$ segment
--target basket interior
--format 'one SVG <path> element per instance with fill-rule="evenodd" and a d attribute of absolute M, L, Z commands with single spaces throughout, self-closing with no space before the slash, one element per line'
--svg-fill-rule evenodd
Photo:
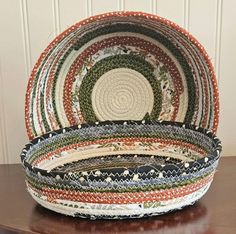
<path fill-rule="evenodd" d="M 146 14 L 130 13 L 125 14 L 113 13 L 92 18 L 77 24 L 56 38 L 49 46 L 36 64 L 31 76 L 26 97 L 26 124 L 30 139 L 60 128 L 84 123 L 109 120 L 142 120 L 148 112 L 150 119 L 182 122 L 189 123 L 206 128 L 215 132 L 218 122 L 218 93 L 213 68 L 207 54 L 199 43 L 185 31 L 168 20 Z"/>
<path fill-rule="evenodd" d="M 26 154 L 26 162 L 32 166 L 46 171 L 69 172 L 77 172 L 99 170 L 117 170 L 120 168 L 126 168 L 132 170 L 147 165 L 151 165 L 155 166 L 162 165 L 194 162 L 209 155 L 213 155 L 216 145 L 212 138 L 205 134 L 194 129 L 190 129 L 173 125 L 147 124 L 138 124 L 134 122 L 110 123 L 90 126 L 86 126 L 75 129 L 64 129 L 59 133 L 55 134 L 55 132 L 34 140 L 34 144 L 30 148 Z"/>

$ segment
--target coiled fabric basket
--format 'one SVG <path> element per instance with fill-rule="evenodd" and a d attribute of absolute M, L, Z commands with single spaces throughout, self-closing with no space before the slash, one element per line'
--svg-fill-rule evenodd
<path fill-rule="evenodd" d="M 91 17 L 74 25 L 57 37 L 44 51 L 37 62 L 32 72 L 28 85 L 25 112 L 27 132 L 30 139 L 57 129 L 83 123 L 110 120 L 142 120 L 148 112 L 152 119 L 190 123 L 210 130 L 215 133 L 218 125 L 219 105 L 218 91 L 214 71 L 210 60 L 206 52 L 199 42 L 185 30 L 172 22 L 154 15 L 137 12 L 114 12 Z"/>
<path fill-rule="evenodd" d="M 192 125 L 173 122 L 144 120 L 142 121 L 109 121 L 78 125 L 48 133 L 31 141 L 22 151 L 21 160 L 26 172 L 26 179 L 28 191 L 37 202 L 47 208 L 63 214 L 80 217 L 115 219 L 120 218 L 137 218 L 163 214 L 173 210 L 180 209 L 197 201 L 206 193 L 212 181 L 218 163 L 221 150 L 220 141 L 209 131 Z"/>
<path fill-rule="evenodd" d="M 210 60 L 206 52 L 199 42 L 185 30 L 172 22 L 154 15 L 138 12 L 112 12 L 91 17 L 72 26 L 53 40 L 41 55 L 33 69 L 28 83 L 25 106 L 25 119 L 28 136 L 31 141 L 22 151 L 21 158 L 26 174 L 26 183 L 29 192 L 38 203 L 47 208 L 63 214 L 80 217 L 115 219 L 120 218 L 136 218 L 163 214 L 194 203 L 206 193 L 212 181 L 219 160 L 221 149 L 220 141 L 215 137 L 219 116 L 219 100 L 215 74 Z"/>

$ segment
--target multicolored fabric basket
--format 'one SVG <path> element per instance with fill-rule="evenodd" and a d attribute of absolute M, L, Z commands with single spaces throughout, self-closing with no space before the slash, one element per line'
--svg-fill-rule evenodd
<path fill-rule="evenodd" d="M 21 157 L 26 173 L 28 191 L 37 202 L 46 207 L 57 212 L 73 216 L 96 218 L 135 218 L 162 214 L 192 204 L 203 196 L 211 184 L 218 162 L 221 149 L 220 141 L 209 131 L 191 125 L 171 122 L 145 121 L 118 121 L 110 122 L 106 121 L 92 124 L 77 125 L 69 128 L 64 128 L 47 134 L 35 139 L 28 144 L 23 151 Z"/>
<path fill-rule="evenodd" d="M 37 202 L 47 208 L 60 213 L 77 217 L 101 218 L 110 219 L 137 218 L 163 214 L 193 204 L 205 194 L 211 184 L 220 156 L 221 144 L 218 138 L 214 135 L 217 129 L 219 114 L 219 98 L 214 70 L 206 52 L 196 39 L 183 29 L 170 21 L 154 15 L 137 12 L 114 12 L 91 17 L 74 25 L 57 37 L 44 51 L 37 62 L 30 77 L 26 94 L 25 115 L 27 132 L 31 141 L 22 151 L 21 158 L 26 174 L 26 182 L 28 191 Z"/>
<path fill-rule="evenodd" d="M 83 123 L 110 120 L 141 120 L 148 112 L 152 120 L 156 119 L 189 123 L 209 129 L 215 133 L 218 125 L 219 103 L 217 86 L 214 71 L 209 57 L 197 40 L 186 31 L 172 22 L 158 16 L 136 12 L 114 12 L 91 17 L 74 25 L 57 37 L 44 51 L 37 62 L 32 72 L 28 85 L 25 111 L 27 132 L 30 139 L 50 131 Z"/>

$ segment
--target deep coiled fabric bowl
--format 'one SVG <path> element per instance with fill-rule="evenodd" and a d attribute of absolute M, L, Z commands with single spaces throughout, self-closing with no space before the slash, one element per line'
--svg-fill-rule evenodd
<path fill-rule="evenodd" d="M 84 124 L 62 129 L 48 133 L 31 141 L 22 151 L 21 160 L 26 172 L 26 180 L 28 191 L 37 202 L 48 209 L 71 216 L 81 217 L 113 219 L 124 218 L 137 218 L 163 214 L 192 204 L 201 198 L 206 192 L 210 186 L 220 157 L 221 144 L 218 138 L 207 130 L 187 124 L 163 121 L 144 120 L 142 121 L 109 121 Z"/>
<path fill-rule="evenodd" d="M 219 116 L 219 101 L 217 83 L 213 67 L 209 58 L 202 45 L 183 28 L 168 20 L 158 16 L 140 12 L 112 12 L 91 17 L 75 24 L 54 39 L 41 55 L 32 71 L 27 87 L 25 110 L 25 119 L 28 135 L 31 140 L 48 132 L 62 128 L 84 123 L 109 120 L 142 120 L 148 112 L 152 119 L 190 123 L 208 129 L 214 133 L 217 129 Z"/>

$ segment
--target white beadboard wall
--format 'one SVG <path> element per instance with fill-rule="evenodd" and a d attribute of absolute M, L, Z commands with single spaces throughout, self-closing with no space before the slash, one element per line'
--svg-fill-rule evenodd
<path fill-rule="evenodd" d="M 236 4 L 236 0 L 39 0 L 0 0 L 0 27 L 1 31 L 0 42 L 0 163 L 18 163 L 20 151 L 27 141 L 26 132 L 24 122 L 24 98 L 28 77 L 33 66 L 42 51 L 53 38 L 66 28 L 78 21 L 88 16 L 104 12 L 122 10 L 142 11 L 156 14 L 174 21 L 188 30 L 204 45 L 212 59 L 217 75 L 219 84 L 221 107 L 218 135 L 223 142 L 223 156 L 236 155 L 236 66 L 236 13 L 235 15 Z"/>

